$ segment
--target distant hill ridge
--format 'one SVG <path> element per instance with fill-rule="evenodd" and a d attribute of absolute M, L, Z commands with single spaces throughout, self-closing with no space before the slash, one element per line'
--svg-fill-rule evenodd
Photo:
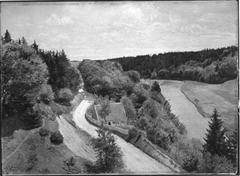
<path fill-rule="evenodd" d="M 118 62 L 120 63 L 124 71 L 135 70 L 139 72 L 142 78 L 162 79 L 185 80 L 191 80 L 210 83 L 222 83 L 228 80 L 235 79 L 237 78 L 237 70 L 238 48 L 237 46 L 229 46 L 225 47 L 216 49 L 205 49 L 200 51 L 178 52 L 170 52 L 162 54 L 144 55 L 133 57 L 123 57 L 108 59 L 109 61 Z M 102 62 L 100 59 L 98 62 Z"/>

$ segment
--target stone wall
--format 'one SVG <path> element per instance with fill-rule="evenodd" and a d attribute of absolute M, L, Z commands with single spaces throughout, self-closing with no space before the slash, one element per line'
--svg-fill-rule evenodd
<path fill-rule="evenodd" d="M 143 135 L 139 134 L 137 135 L 129 141 L 131 143 L 136 147 L 143 151 L 143 152 L 147 154 L 158 161 L 159 162 L 165 165 L 171 169 L 175 172 L 181 172 L 183 171 L 180 165 L 178 164 L 170 158 L 165 154 L 163 153 L 158 149 L 147 139 L 143 136 Z"/>

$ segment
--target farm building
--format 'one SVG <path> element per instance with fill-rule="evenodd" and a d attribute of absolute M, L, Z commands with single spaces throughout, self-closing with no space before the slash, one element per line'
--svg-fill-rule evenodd
<path fill-rule="evenodd" d="M 123 106 L 122 103 L 110 103 L 110 108 L 111 112 L 110 113 L 106 118 L 107 124 L 113 126 L 117 126 L 126 125 L 127 123 L 127 119 L 125 111 Z M 92 117 L 100 122 L 101 121 L 103 120 L 98 113 L 100 110 L 101 106 L 99 105 L 94 105 Z"/>

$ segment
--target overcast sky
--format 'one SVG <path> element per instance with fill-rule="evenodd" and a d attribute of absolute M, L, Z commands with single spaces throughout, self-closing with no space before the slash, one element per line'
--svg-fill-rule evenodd
<path fill-rule="evenodd" d="M 32 44 L 35 39 L 42 49 L 53 50 L 59 50 L 64 49 L 67 55 L 70 60 L 95 59 L 102 59 L 125 56 L 133 56 L 146 54 L 161 53 L 171 51 L 180 51 L 201 50 L 207 48 L 215 48 L 228 46 L 237 44 L 237 22 L 238 18 L 237 5 L 237 1 L 185 1 L 179 2 L 169 1 L 157 1 L 155 2 L 143 1 L 137 2 L 74 2 L 70 3 L 58 2 L 49 3 L 43 2 L 29 2 L 31 3 L 21 2 L 16 3 L 10 2 L 3 2 L 1 12 L 1 36 L 8 29 L 13 39 L 19 38 L 23 36 L 27 39 L 28 43 Z"/>

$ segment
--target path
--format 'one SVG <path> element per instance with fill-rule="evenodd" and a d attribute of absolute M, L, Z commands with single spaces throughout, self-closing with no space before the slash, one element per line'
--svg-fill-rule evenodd
<path fill-rule="evenodd" d="M 28 139 L 29 136 L 35 133 L 38 129 L 42 128 L 45 124 L 45 120 L 43 119 L 42 118 L 43 122 L 43 123 L 41 127 L 39 127 L 36 129 L 31 130 L 27 136 L 26 136 L 15 150 L 5 158 L 3 159 L 2 160 L 2 164 L 8 159 L 19 149 L 20 149 L 20 148 L 24 142 Z"/>
<path fill-rule="evenodd" d="M 71 125 L 61 116 L 58 118 L 56 118 L 58 122 L 59 126 L 59 130 L 60 132 L 63 136 L 64 140 L 64 144 L 72 151 L 78 156 L 85 158 L 91 161 L 94 161 L 95 159 L 94 152 L 91 146 L 86 145 L 86 143 L 79 135 L 72 125 Z"/>
<path fill-rule="evenodd" d="M 171 106 L 171 109 L 172 113 L 179 117 L 179 120 L 186 125 L 186 128 L 188 132 L 188 137 L 191 138 L 195 138 L 199 139 L 203 141 L 203 137 L 204 138 L 206 133 L 207 133 L 206 129 L 208 128 L 208 119 L 204 118 L 198 111 L 194 104 L 187 99 L 185 95 L 181 92 L 181 86 L 185 83 L 181 81 L 173 81 L 167 80 L 169 81 L 164 81 L 161 85 L 162 94 L 163 94 L 167 101 L 168 99 Z"/>
<path fill-rule="evenodd" d="M 126 166 L 126 170 L 136 173 L 140 174 L 141 173 L 173 173 L 173 171 L 164 165 L 158 162 L 131 144 L 126 142 L 126 141 L 119 137 L 115 135 L 117 145 L 120 147 L 123 154 L 123 161 Z M 73 119 L 77 126 L 79 127 L 90 134 L 91 136 L 96 137 L 97 137 L 96 127 L 88 123 L 85 118 L 85 113 L 88 108 L 92 103 L 91 101 L 83 100 L 81 103 L 74 112 L 73 115 Z"/>

